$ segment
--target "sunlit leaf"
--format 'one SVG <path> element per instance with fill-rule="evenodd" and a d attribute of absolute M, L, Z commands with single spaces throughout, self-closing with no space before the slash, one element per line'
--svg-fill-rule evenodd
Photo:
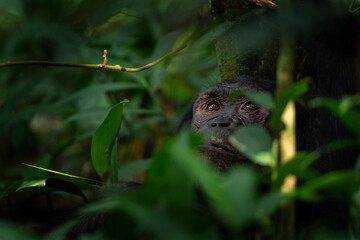
<path fill-rule="evenodd" d="M 23 189 L 31 187 L 45 187 L 46 185 L 46 179 L 41 179 L 37 180 L 31 180 L 22 182 L 22 184 L 17 188 L 16 192 L 17 192 Z"/>
<path fill-rule="evenodd" d="M 48 177 L 27 177 L 14 183 L 4 190 L 4 191 L 0 196 L 0 198 L 19 192 L 26 191 L 30 191 L 46 193 L 57 191 L 60 191 L 79 196 L 86 200 L 86 196 L 83 194 L 82 190 L 91 189 L 96 189 L 99 187 L 95 185 L 72 181 L 60 178 Z"/>
<path fill-rule="evenodd" d="M 45 178 L 41 177 L 38 177 L 34 176 L 33 177 L 29 177 L 13 182 L 10 186 L 6 187 L 2 193 L 1 192 L 0 199 L 7 196 L 17 192 L 19 188 L 25 180 L 26 181 L 41 181 Z"/>
<path fill-rule="evenodd" d="M 83 177 L 78 176 L 65 173 L 57 171 L 44 168 L 28 164 L 24 163 L 23 164 L 25 165 L 29 167 L 30 167 L 42 170 L 48 172 L 64 176 L 77 179 L 88 181 L 100 183 L 99 181 Z"/>
<path fill-rule="evenodd" d="M 235 133 L 230 136 L 229 140 L 232 145 L 237 148 L 240 152 L 253 161 L 258 164 L 266 166 L 274 166 L 275 163 L 272 154 L 272 146 L 271 139 L 269 135 L 263 127 L 257 126 L 244 126 L 246 127 L 241 127 L 236 130 Z"/>
<path fill-rule="evenodd" d="M 272 116 L 271 116 L 269 124 L 272 129 L 279 129 L 281 125 L 281 117 L 283 112 L 289 101 L 298 99 L 300 97 L 305 94 L 308 90 L 308 85 L 310 81 L 310 78 L 304 78 L 304 79 L 300 81 L 295 83 L 288 89 L 280 95 L 276 97 L 275 102 L 275 108 L 273 109 Z"/>

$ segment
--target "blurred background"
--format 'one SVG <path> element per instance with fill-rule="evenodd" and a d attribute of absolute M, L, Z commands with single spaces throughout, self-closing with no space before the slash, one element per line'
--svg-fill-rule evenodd
<path fill-rule="evenodd" d="M 112 106 L 125 99 L 131 100 L 125 107 L 123 120 L 119 138 L 119 165 L 152 157 L 154 152 L 174 131 L 199 90 L 213 85 L 219 78 L 212 33 L 206 33 L 174 57 L 142 72 L 130 73 L 103 70 L 32 66 L 0 68 L 0 192 L 17 180 L 30 176 L 45 176 L 49 173 L 27 167 L 20 163 L 26 163 L 66 173 L 95 179 L 99 179 L 92 166 L 90 154 L 91 137 Z M 118 64 L 124 67 L 140 67 L 159 58 L 180 46 L 191 36 L 205 27 L 211 19 L 207 0 L 197 1 L 185 0 L 126 0 L 120 1 L 74 0 L 1 0 L 0 5 L 0 62 L 30 60 L 44 60 L 68 63 L 86 63 L 99 64 L 103 62 L 102 54 L 104 49 L 108 50 L 108 65 Z M 0 215 L 14 220 L 26 222 L 31 225 L 36 218 L 34 212 L 43 217 L 48 215 L 41 213 L 49 209 L 45 195 L 26 192 L 1 200 Z M 61 194 L 56 197 L 54 208 L 60 211 L 82 202 L 81 198 L 61 198 Z M 143 180 L 143 175 L 137 175 L 132 180 L 140 182 Z M 9 207 L 14 209 L 8 213 Z"/>
<path fill-rule="evenodd" d="M 91 136 L 104 118 L 112 105 L 125 99 L 131 100 L 125 107 L 122 129 L 120 135 L 119 159 L 124 162 L 149 158 L 165 137 L 173 133 L 182 116 L 199 90 L 210 86 L 218 80 L 218 74 L 212 33 L 207 33 L 173 58 L 142 72 L 132 73 L 98 70 L 55 67 L 25 66 L 0 69 L 0 188 L 24 174 L 33 175 L 32 170 L 20 164 L 24 162 L 73 174 L 94 177 L 90 160 L 90 150 Z M 102 53 L 104 49 L 108 50 L 108 65 L 118 64 L 124 67 L 139 67 L 155 60 L 183 44 L 185 40 L 208 24 L 211 19 L 209 10 L 208 1 L 161 0 L 157 1 L 74 1 L 6 0 L 0 2 L 0 62 L 28 60 L 45 60 L 69 63 L 87 63 L 98 64 L 103 62 Z"/>
<path fill-rule="evenodd" d="M 42 60 L 67 63 L 96 64 L 103 63 L 103 50 L 107 49 L 107 65 L 119 65 L 123 67 L 140 67 L 169 53 L 191 39 L 190 44 L 176 55 L 145 71 L 134 73 L 95 69 L 35 66 L 23 66 L 0 68 L 0 194 L 10 185 L 28 177 L 51 176 L 48 172 L 26 167 L 25 163 L 69 174 L 100 180 L 93 168 L 90 155 L 91 138 L 113 105 L 126 99 L 130 101 L 125 107 L 118 145 L 118 156 L 120 167 L 129 163 L 152 158 L 156 152 L 153 163 L 153 180 L 149 176 L 151 188 L 131 199 L 125 199 L 125 203 L 138 210 L 115 219 L 128 223 L 127 215 L 133 214 L 130 219 L 142 218 L 139 225 L 161 233 L 164 229 L 164 222 L 169 224 L 162 239 L 184 239 L 178 233 L 187 233 L 195 239 L 218 239 L 225 226 L 232 230 L 236 240 L 249 233 L 248 229 L 262 225 L 267 235 L 275 234 L 272 213 L 279 207 L 284 196 L 275 185 L 264 198 L 255 195 L 259 189 L 256 178 L 259 172 L 243 167 L 226 176 L 201 166 L 192 165 L 199 159 L 190 154 L 188 143 L 181 138 L 176 142 L 167 141 L 175 132 L 183 116 L 198 93 L 220 81 L 214 41 L 226 31 L 212 22 L 208 0 L 124 0 L 120 1 L 102 0 L 0 0 L 0 64 L 9 61 Z M 259 54 L 259 49 L 277 47 L 278 33 L 281 26 L 310 35 L 328 24 L 326 15 L 343 14 L 347 9 L 335 9 L 331 12 L 311 6 L 300 14 L 284 15 L 280 19 L 269 13 L 268 9 L 255 8 L 250 11 L 245 10 L 240 20 L 248 20 L 233 36 L 236 44 L 245 52 L 243 61 L 261 68 L 268 64 L 248 57 Z M 6 198 L 0 199 L 0 218 L 22 223 L 29 230 L 41 230 L 41 222 L 47 222 L 50 208 L 55 214 L 83 203 L 82 197 L 71 195 L 71 186 L 64 186 L 65 192 L 38 194 L 38 189 L 18 193 L 15 187 Z M 199 186 L 210 198 L 215 196 L 215 210 L 202 215 L 193 213 L 193 202 Z M 138 182 L 144 181 L 144 175 L 140 174 L 128 179 Z M 271 172 L 267 170 L 262 181 L 269 185 Z M 172 158 L 179 159 L 169 167 L 166 161 Z M 276 69 L 272 68 L 266 77 L 273 78 Z M 168 175 L 162 176 L 162 167 L 170 169 Z M 251 14 L 260 16 L 260 21 L 252 21 Z M 171 226 L 179 226 L 179 232 L 172 232 Z M 307 196 L 317 197 L 310 189 Z M 358 189 L 357 181 L 353 181 L 354 188 Z M 140 217 L 135 215 L 141 211 L 145 214 Z M 348 5 L 357 1 L 345 0 Z M 203 234 L 201 238 L 196 238 L 198 233 Z M 210 232 L 216 237 L 208 238 Z M 360 11 L 355 11 L 358 20 Z M 0 230 L 4 228 L 0 219 Z"/>

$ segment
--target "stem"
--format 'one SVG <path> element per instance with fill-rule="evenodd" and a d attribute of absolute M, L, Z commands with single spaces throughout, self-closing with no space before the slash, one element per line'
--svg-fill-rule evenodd
<path fill-rule="evenodd" d="M 187 47 L 186 43 L 178 48 L 158 59 L 152 62 L 140 67 L 136 68 L 132 68 L 122 67 L 119 65 L 115 65 L 93 64 L 77 64 L 65 63 L 46 61 L 20 61 L 12 62 L 0 63 L 0 68 L 3 67 L 19 66 L 34 65 L 40 65 L 45 67 L 50 66 L 64 67 L 85 68 L 106 69 L 119 71 L 130 72 L 139 72 L 150 68 L 164 60 L 164 59 L 172 56 L 175 55 L 182 50 Z"/>
<path fill-rule="evenodd" d="M 290 29 L 283 28 L 281 33 L 279 57 L 277 67 L 277 84 L 276 97 L 281 99 L 281 96 L 285 91 L 293 85 L 293 76 L 295 53 L 294 51 L 295 47 L 295 36 Z M 285 126 L 284 130 L 280 132 L 279 139 L 279 163 L 284 164 L 294 157 L 296 153 L 295 116 L 295 105 L 294 101 L 289 101 L 281 117 L 281 119 Z M 277 224 L 278 229 L 277 234 L 277 239 L 282 240 L 291 240 L 295 239 L 295 207 L 294 202 L 284 200 L 278 214 L 279 220 Z M 287 175 L 284 180 L 281 190 L 282 192 L 286 193 L 294 190 L 296 186 L 296 177 L 293 175 Z M 291 0 L 282 0 L 281 3 L 280 14 L 291 10 Z"/>

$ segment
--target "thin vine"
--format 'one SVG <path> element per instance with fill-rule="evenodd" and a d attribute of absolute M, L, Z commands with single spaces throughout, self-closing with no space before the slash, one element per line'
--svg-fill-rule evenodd
<path fill-rule="evenodd" d="M 185 44 L 158 59 L 143 66 L 137 68 L 133 68 L 123 67 L 117 64 L 118 65 L 106 65 L 107 61 L 107 50 L 103 50 L 103 56 L 104 60 L 103 63 L 99 64 L 80 64 L 66 63 L 47 61 L 38 61 L 34 60 L 26 61 L 15 61 L 13 62 L 9 61 L 5 63 L 0 63 L 0 68 L 3 67 L 21 66 L 32 65 L 38 65 L 46 67 L 49 66 L 65 67 L 84 68 L 106 69 L 127 72 L 139 72 L 150 68 L 159 63 L 165 59 L 175 55 L 182 50 L 188 46 Z"/>

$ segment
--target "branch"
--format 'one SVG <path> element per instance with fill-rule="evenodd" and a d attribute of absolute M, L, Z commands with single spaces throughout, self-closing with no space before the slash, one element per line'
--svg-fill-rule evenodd
<path fill-rule="evenodd" d="M 106 65 L 107 60 L 106 56 L 107 54 L 107 50 L 104 50 L 103 56 L 104 60 L 105 61 L 101 64 L 77 64 L 65 63 L 46 61 L 21 61 L 11 62 L 9 61 L 5 63 L 0 63 L 0 68 L 3 67 L 21 66 L 32 65 L 40 65 L 45 67 L 48 66 L 69 67 L 82 68 L 86 68 L 107 69 L 128 72 L 137 72 L 145 70 L 150 68 L 159 63 L 165 59 L 175 55 L 182 50 L 187 47 L 186 43 L 178 48 L 158 59 L 152 62 L 140 67 L 136 68 L 132 68 L 122 67 L 119 65 Z"/>

